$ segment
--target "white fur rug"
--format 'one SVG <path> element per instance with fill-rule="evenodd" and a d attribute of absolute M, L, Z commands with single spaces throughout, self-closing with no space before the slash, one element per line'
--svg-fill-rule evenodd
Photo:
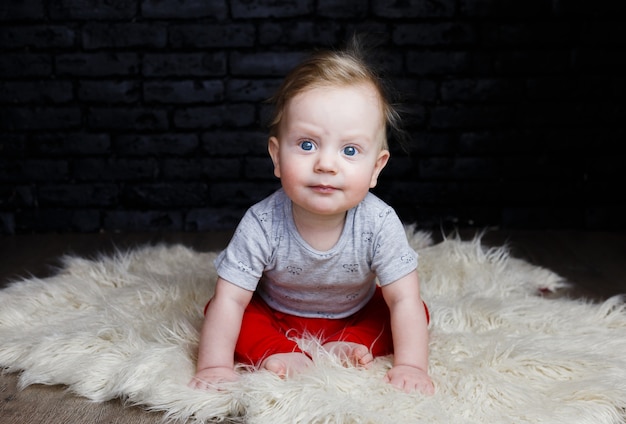
<path fill-rule="evenodd" d="M 622 298 L 613 298 L 601 304 L 562 299 L 551 300 L 538 295 L 539 289 L 555 290 L 565 284 L 558 275 L 508 256 L 505 249 L 485 249 L 478 239 L 468 243 L 452 239 L 431 246 L 429 235 L 406 229 L 419 253 L 423 295 L 432 312 L 430 372 L 437 386 L 434 397 L 400 393 L 381 380 L 391 363 L 389 357 L 378 358 L 372 370 L 345 368 L 331 357 L 319 356 L 312 371 L 283 381 L 264 371 L 250 373 L 243 369 L 241 380 L 218 392 L 199 392 L 185 387 L 193 372 L 202 311 L 216 277 L 212 264 L 215 253 L 199 253 L 182 246 L 151 246 L 94 260 L 68 257 L 58 275 L 42 280 L 32 279 L 16 282 L 0 293 L 0 366 L 11 372 L 21 372 L 21 387 L 33 384 L 65 384 L 74 392 L 98 402 L 118 397 L 153 410 L 165 411 L 167 418 L 194 422 L 217 421 L 278 424 L 287 423 L 524 423 L 605 424 L 626 422 L 626 307 Z"/>

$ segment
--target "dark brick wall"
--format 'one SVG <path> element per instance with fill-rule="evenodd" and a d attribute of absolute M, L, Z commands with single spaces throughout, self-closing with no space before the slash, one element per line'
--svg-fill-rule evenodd
<path fill-rule="evenodd" d="M 195 230 L 232 229 L 245 208 L 277 188 L 266 152 L 265 99 L 271 95 L 287 71 L 312 47 L 337 46 L 354 30 L 376 33 L 384 39 L 380 59 L 412 112 L 407 126 L 413 137 L 409 155 L 396 148 L 376 192 L 396 208 L 403 219 L 427 227 L 463 225 L 530 228 L 624 229 L 623 185 L 626 76 L 626 3 L 621 1 L 543 0 L 259 0 L 22 0 L 0 4 L 0 233 L 66 231 Z"/>

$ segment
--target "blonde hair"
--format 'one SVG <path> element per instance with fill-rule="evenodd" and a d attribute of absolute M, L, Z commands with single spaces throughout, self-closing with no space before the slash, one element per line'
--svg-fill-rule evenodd
<path fill-rule="evenodd" d="M 372 66 L 367 63 L 361 42 L 358 36 L 354 36 L 344 50 L 325 50 L 316 52 L 293 69 L 286 77 L 275 95 L 269 100 L 274 106 L 274 111 L 269 124 L 270 136 L 277 136 L 287 103 L 297 95 L 310 89 L 323 87 L 368 84 L 372 85 L 378 94 L 381 105 L 385 128 L 383 144 L 383 149 L 388 149 L 388 132 L 401 133 L 400 124 L 400 113 L 391 101 L 389 90 Z"/>

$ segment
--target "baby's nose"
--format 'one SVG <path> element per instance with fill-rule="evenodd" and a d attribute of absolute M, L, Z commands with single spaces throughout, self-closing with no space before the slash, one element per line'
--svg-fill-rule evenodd
<path fill-rule="evenodd" d="M 316 172 L 337 172 L 336 154 L 328 151 L 320 150 L 318 154 L 315 168 Z"/>

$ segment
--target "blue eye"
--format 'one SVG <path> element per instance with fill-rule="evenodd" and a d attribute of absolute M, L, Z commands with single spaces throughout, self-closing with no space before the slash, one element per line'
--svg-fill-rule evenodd
<path fill-rule="evenodd" d="M 343 149 L 343 153 L 347 156 L 354 156 L 358 153 L 357 149 L 353 146 L 348 146 Z"/>
<path fill-rule="evenodd" d="M 301 146 L 302 150 L 309 151 L 313 150 L 314 146 L 312 142 L 307 140 L 300 142 L 300 148 Z"/>

